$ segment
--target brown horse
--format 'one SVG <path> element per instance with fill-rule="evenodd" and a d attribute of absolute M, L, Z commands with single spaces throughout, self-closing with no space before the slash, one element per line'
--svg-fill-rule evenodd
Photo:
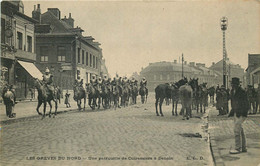
<path fill-rule="evenodd" d="M 73 98 L 77 103 L 78 109 L 80 110 L 82 109 L 81 106 L 82 101 L 81 103 L 82 98 L 84 101 L 84 105 L 83 110 L 85 110 L 86 98 L 86 92 L 84 88 L 83 87 L 75 86 L 73 90 L 74 90 L 74 94 Z"/>
<path fill-rule="evenodd" d="M 51 101 L 54 101 L 55 105 L 55 112 L 53 118 L 57 115 L 57 110 L 58 106 L 57 99 L 57 89 L 54 89 L 54 94 L 51 94 L 50 90 L 43 84 L 43 82 L 36 78 L 34 84 L 35 82 L 35 86 L 38 92 L 38 104 L 36 110 L 39 115 L 42 115 L 42 119 L 45 118 L 46 107 L 47 103 L 49 104 L 50 108 L 49 117 L 51 117 L 51 113 L 52 107 Z M 44 105 L 43 114 L 39 112 L 39 109 L 43 102 Z"/>
<path fill-rule="evenodd" d="M 148 89 L 144 86 L 142 86 L 141 88 L 140 86 L 139 93 L 141 96 L 141 100 L 142 104 L 146 103 L 147 101 L 148 93 Z"/>

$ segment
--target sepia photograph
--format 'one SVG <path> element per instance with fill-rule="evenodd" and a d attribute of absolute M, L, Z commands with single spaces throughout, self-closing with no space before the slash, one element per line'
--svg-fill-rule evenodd
<path fill-rule="evenodd" d="M 260 166 L 260 0 L 96 0 L 33 0 L 2 0 L 1 4 L 0 111 L 0 166 L 76 166 L 80 165 L 89 166 Z"/>

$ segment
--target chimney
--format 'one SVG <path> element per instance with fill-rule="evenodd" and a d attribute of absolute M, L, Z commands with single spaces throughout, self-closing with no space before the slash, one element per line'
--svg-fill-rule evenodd
<path fill-rule="evenodd" d="M 174 64 L 177 64 L 177 60 L 174 60 Z"/>
<path fill-rule="evenodd" d="M 60 20 L 60 17 L 61 13 L 59 9 L 57 8 L 48 8 L 49 13 L 50 12 Z"/>
<path fill-rule="evenodd" d="M 65 22 L 72 28 L 74 28 L 74 20 L 71 16 L 71 13 L 69 13 L 69 17 L 67 19 L 66 16 L 61 20 Z M 77 28 L 78 28 L 78 27 L 77 26 Z"/>
<path fill-rule="evenodd" d="M 212 66 L 216 65 L 215 64 L 215 62 L 212 62 Z"/>
<path fill-rule="evenodd" d="M 40 25 L 41 23 L 41 13 L 40 4 L 37 4 L 37 8 L 36 10 L 36 5 L 34 5 L 34 11 L 32 11 L 32 18 L 38 21 Z"/>

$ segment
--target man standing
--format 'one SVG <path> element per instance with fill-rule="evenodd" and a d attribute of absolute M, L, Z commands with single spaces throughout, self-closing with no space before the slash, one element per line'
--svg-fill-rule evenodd
<path fill-rule="evenodd" d="M 240 82 L 239 78 L 235 77 L 233 79 L 232 77 L 231 87 L 232 85 L 231 96 L 231 106 L 232 108 L 228 117 L 233 116 L 234 116 L 234 124 L 235 144 L 235 149 L 234 149 L 230 151 L 230 154 L 237 154 L 241 152 L 247 152 L 246 145 L 246 139 L 243 128 L 242 129 L 242 124 L 246 119 L 249 107 L 249 104 L 245 90 L 240 86 Z M 241 143 L 241 139 L 242 137 L 242 141 Z M 241 145 L 242 142 L 242 147 Z"/>

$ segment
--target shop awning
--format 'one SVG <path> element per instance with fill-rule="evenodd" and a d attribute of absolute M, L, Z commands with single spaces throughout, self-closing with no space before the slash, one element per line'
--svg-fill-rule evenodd
<path fill-rule="evenodd" d="M 41 80 L 42 78 L 42 74 L 39 70 L 33 63 L 27 62 L 22 61 L 18 60 L 19 64 L 34 78 L 37 78 Z"/>

